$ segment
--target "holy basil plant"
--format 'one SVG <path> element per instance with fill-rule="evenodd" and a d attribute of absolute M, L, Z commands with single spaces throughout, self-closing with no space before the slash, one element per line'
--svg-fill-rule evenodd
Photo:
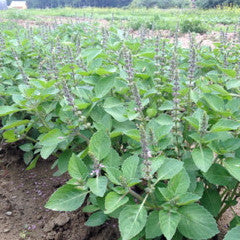
<path fill-rule="evenodd" d="M 56 175 L 60 175 L 67 171 L 72 178 L 51 196 L 45 207 L 57 211 L 73 211 L 83 206 L 82 211 L 91 213 L 86 226 L 98 226 L 112 218 L 118 219 L 118 224 L 122 240 L 159 239 L 163 236 L 168 240 L 176 240 L 185 238 L 195 240 L 210 239 L 218 233 L 217 221 L 228 208 L 233 210 L 239 196 L 240 166 L 240 144 L 239 133 L 240 121 L 239 76 L 240 62 L 239 56 L 240 46 L 237 41 L 217 43 L 214 50 L 197 45 L 191 35 L 189 49 L 179 47 L 177 33 L 173 44 L 155 35 L 148 38 L 144 35 L 132 38 L 128 31 L 112 27 L 103 30 L 94 25 L 70 25 L 59 26 L 55 28 L 17 29 L 9 31 L 9 25 L 1 32 L 0 65 L 0 90 L 1 94 L 0 103 L 1 129 L 2 137 L 7 143 L 18 142 L 24 154 L 24 160 L 29 169 L 35 166 L 39 158 L 46 159 L 52 155 L 56 160 L 53 166 L 58 168 Z M 231 223 L 232 230 L 226 235 L 226 240 L 239 233 L 239 219 L 236 215 Z"/>

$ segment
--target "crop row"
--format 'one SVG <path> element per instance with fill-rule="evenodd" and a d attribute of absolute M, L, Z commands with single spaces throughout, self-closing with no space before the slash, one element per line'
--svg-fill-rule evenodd
<path fill-rule="evenodd" d="M 0 37 L 0 108 L 2 140 L 10 144 L 16 141 L 24 154 L 24 161 L 31 170 L 40 158 L 45 159 L 55 155 L 56 176 L 68 171 L 72 178 L 51 196 L 45 207 L 60 211 L 72 211 L 78 209 L 88 199 L 83 211 L 93 212 L 85 225 L 90 226 L 99 226 L 110 218 L 118 218 L 122 239 L 154 239 L 163 235 L 168 239 L 208 239 L 218 234 L 217 221 L 229 207 L 233 210 L 239 196 L 240 167 L 240 141 L 239 137 L 240 117 L 240 46 L 237 34 L 232 41 L 228 41 L 226 32 L 222 32 L 219 43 L 215 43 L 213 49 L 196 44 L 194 36 L 190 35 L 190 47 L 186 49 L 179 46 L 177 29 L 173 43 L 157 35 L 148 38 L 143 34 L 139 37 L 133 37 L 127 29 L 114 28 L 99 28 L 98 25 L 81 24 L 23 29 L 2 22 Z M 232 230 L 226 236 L 226 240 L 233 239 L 234 234 L 239 234 L 239 219 L 236 215 L 231 223 Z"/>

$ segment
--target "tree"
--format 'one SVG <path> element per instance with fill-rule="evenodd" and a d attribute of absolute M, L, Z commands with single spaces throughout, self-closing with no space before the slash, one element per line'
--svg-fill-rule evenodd
<path fill-rule="evenodd" d="M 168 8 L 177 7 L 181 8 L 189 6 L 190 3 L 189 0 L 133 0 L 132 4 L 130 5 L 133 7 L 146 7 L 148 8 L 156 6 L 160 8 Z"/>
<path fill-rule="evenodd" d="M 125 6 L 130 4 L 132 0 L 86 0 L 27 0 L 28 6 L 31 8 L 44 8 L 48 7 L 51 8 L 68 6 L 77 7 L 89 6 L 94 7 L 120 7 Z"/>
<path fill-rule="evenodd" d="M 218 6 L 227 5 L 240 5 L 240 0 L 196 0 L 196 5 L 201 8 L 213 8 Z"/>

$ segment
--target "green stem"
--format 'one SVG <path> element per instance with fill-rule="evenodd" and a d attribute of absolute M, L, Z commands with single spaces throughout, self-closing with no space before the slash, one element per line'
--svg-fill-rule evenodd
<path fill-rule="evenodd" d="M 239 183 L 235 185 L 234 191 L 233 189 L 231 196 L 230 194 L 229 198 L 227 193 L 223 201 L 225 204 L 225 205 L 221 210 L 218 216 L 217 215 L 217 220 L 220 219 L 226 210 L 232 206 L 230 206 L 224 202 L 227 200 L 225 199 L 229 200 L 234 200 L 237 196 L 236 197 L 237 193 L 237 192 L 239 184 Z M 228 199 L 226 198 L 228 197 Z"/>
<path fill-rule="evenodd" d="M 38 141 L 28 136 L 24 136 L 24 138 L 31 141 L 35 143 L 39 142 Z"/>
<path fill-rule="evenodd" d="M 129 192 L 132 196 L 141 201 L 145 200 L 143 198 L 143 197 L 138 194 L 130 188 L 129 187 Z"/>
<path fill-rule="evenodd" d="M 90 141 L 89 138 L 88 138 L 84 135 L 80 133 L 75 134 L 77 135 L 84 139 L 87 143 L 88 145 Z"/>
<path fill-rule="evenodd" d="M 40 113 L 36 111 L 36 113 L 38 116 L 43 125 L 48 129 L 46 130 L 51 130 L 51 129 L 43 118 Z"/>

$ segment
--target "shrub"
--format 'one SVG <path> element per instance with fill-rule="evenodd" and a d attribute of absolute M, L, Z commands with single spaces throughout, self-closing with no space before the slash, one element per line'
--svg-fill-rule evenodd
<path fill-rule="evenodd" d="M 240 0 L 196 0 L 196 4 L 198 7 L 207 9 L 208 8 L 213 8 L 218 6 L 229 5 L 240 5 Z"/>
<path fill-rule="evenodd" d="M 206 28 L 200 20 L 183 20 L 185 21 L 181 22 L 180 26 L 181 32 L 186 33 L 191 32 L 200 33 L 200 34 L 208 32 Z"/>

